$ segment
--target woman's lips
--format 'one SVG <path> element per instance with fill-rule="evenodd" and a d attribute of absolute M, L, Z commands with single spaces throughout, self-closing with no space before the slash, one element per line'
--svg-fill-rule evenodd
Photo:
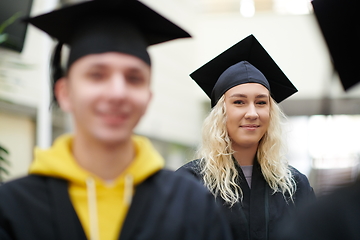
<path fill-rule="evenodd" d="M 240 127 L 245 129 L 248 130 L 255 130 L 259 127 L 261 126 L 259 125 L 251 124 L 248 124 L 244 125 L 240 125 Z"/>

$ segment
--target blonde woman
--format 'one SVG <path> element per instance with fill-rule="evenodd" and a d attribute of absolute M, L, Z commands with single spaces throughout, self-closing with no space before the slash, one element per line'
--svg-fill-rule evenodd
<path fill-rule="evenodd" d="M 276 240 L 278 231 L 284 218 L 289 215 L 294 208 L 307 202 L 316 199 L 306 177 L 294 168 L 289 166 L 283 153 L 283 145 L 281 121 L 283 115 L 276 102 L 280 102 L 297 91 L 280 69 L 252 34 L 194 72 L 191 76 L 207 94 L 211 98 L 212 110 L 204 122 L 202 144 L 198 152 L 199 158 L 181 167 L 178 172 L 190 172 L 205 185 L 216 198 L 217 202 L 221 203 L 229 221 L 235 239 L 267 239 Z"/>

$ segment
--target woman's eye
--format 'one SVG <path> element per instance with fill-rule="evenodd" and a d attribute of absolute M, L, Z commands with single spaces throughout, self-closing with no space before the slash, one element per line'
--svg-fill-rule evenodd
<path fill-rule="evenodd" d="M 262 105 L 266 105 L 268 103 L 265 101 L 260 101 L 256 104 Z"/>
<path fill-rule="evenodd" d="M 238 100 L 234 101 L 234 104 L 243 104 L 245 103 L 241 100 Z"/>

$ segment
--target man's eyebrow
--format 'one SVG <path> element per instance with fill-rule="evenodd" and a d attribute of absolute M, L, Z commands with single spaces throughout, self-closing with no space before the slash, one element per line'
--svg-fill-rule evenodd
<path fill-rule="evenodd" d="M 106 65 L 101 63 L 95 63 L 91 65 L 91 68 L 106 68 Z"/>
<path fill-rule="evenodd" d="M 138 67 L 131 67 L 127 69 L 127 71 L 137 73 L 137 72 L 140 73 L 142 72 L 142 69 Z"/>

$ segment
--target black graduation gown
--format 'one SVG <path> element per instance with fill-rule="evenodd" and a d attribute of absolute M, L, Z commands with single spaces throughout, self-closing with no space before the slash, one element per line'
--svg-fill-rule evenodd
<path fill-rule="evenodd" d="M 298 187 L 294 197 L 295 204 L 286 201 L 281 192 L 274 193 L 265 180 L 262 174 L 260 166 L 256 160 L 254 163 L 252 175 L 251 190 L 239 165 L 235 164 L 240 176 L 238 183 L 243 192 L 243 202 L 239 201 L 231 207 L 220 197 L 216 198 L 228 220 L 231 228 L 234 239 L 245 240 L 278 240 L 278 230 L 281 228 L 283 220 L 292 213 L 295 206 L 307 203 L 315 200 L 315 196 L 313 190 L 310 186 L 307 178 L 294 168 L 291 169 Z M 202 177 L 200 173 L 199 160 L 195 160 L 188 163 L 176 171 L 182 173 L 189 172 L 203 183 Z"/>
<path fill-rule="evenodd" d="M 319 198 L 317 202 L 297 212 L 296 217 L 288 221 L 287 225 L 282 233 L 281 240 L 352 240 L 360 240 L 360 180 L 351 185 L 337 190 L 330 194 Z"/>
<path fill-rule="evenodd" d="M 230 230 L 223 215 L 217 206 L 213 198 L 204 187 L 190 177 L 186 177 L 166 170 L 161 170 L 136 187 L 136 191 L 128 213 L 121 231 L 120 240 L 136 239 L 179 240 L 187 239 L 192 240 L 207 239 L 232 239 Z M 69 197 L 67 181 L 60 179 L 35 175 L 31 175 L 5 184 L 0 187 L 0 240 L 61 240 L 85 240 L 86 236 Z"/>

